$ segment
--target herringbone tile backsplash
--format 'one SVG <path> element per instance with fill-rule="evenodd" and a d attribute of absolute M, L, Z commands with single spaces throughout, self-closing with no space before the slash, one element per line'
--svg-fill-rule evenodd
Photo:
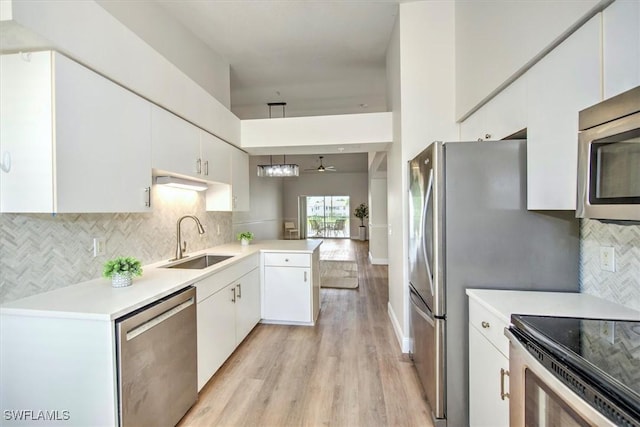
<path fill-rule="evenodd" d="M 182 238 L 188 242 L 187 252 L 198 250 L 232 241 L 232 214 L 228 212 L 206 212 L 204 194 L 194 192 L 154 186 L 152 193 L 153 213 L 83 214 L 0 214 L 0 303 L 5 302 L 99 277 L 104 263 L 107 259 L 117 256 L 135 256 L 144 264 L 172 258 L 175 254 L 176 240 L 176 222 L 182 215 L 193 214 L 200 219 L 206 231 L 204 235 L 198 235 L 195 224 L 189 219 L 182 221 Z M 93 237 L 106 238 L 106 254 L 93 258 Z"/>
<path fill-rule="evenodd" d="M 580 268 L 581 288 L 582 292 L 589 293 L 640 311 L 640 225 L 628 225 L 606 224 L 596 220 L 581 220 L 581 252 Z M 615 272 L 604 271 L 600 269 L 599 256 L 601 246 L 613 247 L 615 251 Z"/>

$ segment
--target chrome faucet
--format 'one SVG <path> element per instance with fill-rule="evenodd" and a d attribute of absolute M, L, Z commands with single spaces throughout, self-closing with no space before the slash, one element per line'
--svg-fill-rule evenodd
<path fill-rule="evenodd" d="M 201 223 L 197 217 L 192 215 L 185 215 L 178 219 L 177 224 L 177 238 L 176 255 L 175 260 L 183 259 L 183 252 L 186 252 L 186 240 L 183 247 L 181 244 L 181 223 L 185 218 L 189 218 L 193 219 L 196 223 L 198 229 L 198 233 L 201 235 L 205 233 L 205 231 Z"/>

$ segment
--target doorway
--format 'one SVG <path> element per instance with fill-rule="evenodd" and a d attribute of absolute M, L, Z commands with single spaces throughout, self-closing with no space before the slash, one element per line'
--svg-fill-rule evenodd
<path fill-rule="evenodd" d="M 350 238 L 350 196 L 305 196 L 306 206 L 305 212 L 306 214 L 306 235 L 310 238 Z"/>

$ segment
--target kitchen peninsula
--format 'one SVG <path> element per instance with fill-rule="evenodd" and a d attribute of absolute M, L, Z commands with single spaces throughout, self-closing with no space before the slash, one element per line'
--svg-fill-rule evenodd
<path fill-rule="evenodd" d="M 264 301 L 271 289 L 264 287 L 265 255 L 286 264 L 289 260 L 304 264 L 302 280 L 286 286 L 304 285 L 309 317 L 306 321 L 281 319 L 276 323 L 314 324 L 319 313 L 319 250 L 322 240 L 258 241 L 248 246 L 231 243 L 188 254 L 192 257 L 202 254 L 233 255 L 228 259 L 202 269 L 165 268 L 175 263 L 165 261 L 143 266 L 144 274 L 128 288 L 113 288 L 108 280 L 96 279 L 4 304 L 0 308 L 0 338 L 1 408 L 6 411 L 30 408 L 46 411 L 67 411 L 69 418 L 64 425 L 118 425 L 118 367 L 115 326 L 117 320 L 190 286 L 196 287 L 198 354 L 198 391 L 202 388 L 219 367 L 263 317 Z"/>

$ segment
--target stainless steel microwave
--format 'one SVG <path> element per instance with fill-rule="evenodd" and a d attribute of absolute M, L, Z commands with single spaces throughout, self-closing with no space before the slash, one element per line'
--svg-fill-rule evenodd
<path fill-rule="evenodd" d="M 578 157 L 578 188 L 576 217 L 583 218 L 640 221 L 640 86 L 583 110 L 579 114 Z"/>

